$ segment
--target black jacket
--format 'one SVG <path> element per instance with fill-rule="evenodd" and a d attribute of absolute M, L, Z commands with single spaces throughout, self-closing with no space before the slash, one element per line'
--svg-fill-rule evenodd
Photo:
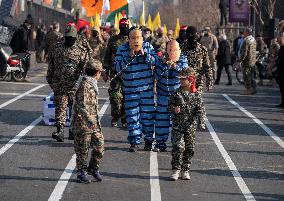
<path fill-rule="evenodd" d="M 225 13 L 227 12 L 228 4 L 228 0 L 220 0 L 219 7 L 220 10 Z"/>
<path fill-rule="evenodd" d="M 230 47 L 228 41 L 226 40 L 223 40 L 219 41 L 219 47 L 218 52 L 216 58 L 218 66 L 223 66 L 230 65 L 231 63 Z"/>
<path fill-rule="evenodd" d="M 29 50 L 29 44 L 31 39 L 30 35 L 30 31 L 23 25 L 22 25 L 15 31 L 10 42 L 10 46 L 13 50 L 13 52 L 17 53 L 21 53 L 25 52 Z"/>
<path fill-rule="evenodd" d="M 281 78 L 284 79 L 284 46 L 281 46 L 278 53 L 278 57 L 276 61 L 277 67 L 278 72 Z"/>

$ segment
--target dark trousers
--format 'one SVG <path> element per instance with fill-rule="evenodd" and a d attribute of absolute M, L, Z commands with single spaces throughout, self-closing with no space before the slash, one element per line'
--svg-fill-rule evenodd
<path fill-rule="evenodd" d="M 223 66 L 218 66 L 217 73 L 216 83 L 219 83 L 220 81 L 221 76 L 223 68 L 225 68 L 225 71 L 228 77 L 228 82 L 231 83 L 232 83 L 232 80 L 231 75 L 229 70 L 229 66 L 231 65 L 224 65 L 226 66 L 221 65 Z"/>
<path fill-rule="evenodd" d="M 280 91 L 281 95 L 281 100 L 282 98 L 281 103 L 282 104 L 284 105 L 284 77 L 278 76 L 280 77 L 275 77 L 275 79 L 277 83 L 279 86 Z"/>
<path fill-rule="evenodd" d="M 224 12 L 222 11 L 220 12 L 221 16 L 220 27 L 221 25 L 222 27 L 225 20 L 225 25 L 227 25 L 227 12 Z"/>

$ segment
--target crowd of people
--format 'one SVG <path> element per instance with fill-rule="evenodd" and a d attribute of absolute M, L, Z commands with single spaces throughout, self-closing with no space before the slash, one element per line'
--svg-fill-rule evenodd
<path fill-rule="evenodd" d="M 104 82 L 111 82 L 108 90 L 111 109 L 111 126 L 116 127 L 120 126 L 128 130 L 129 152 L 137 152 L 144 136 L 144 151 L 150 151 L 163 152 L 167 151 L 167 141 L 171 133 L 172 151 L 172 170 L 171 179 L 176 180 L 180 177 L 186 180 L 190 179 L 190 172 L 191 159 L 194 155 L 195 133 L 197 128 L 204 130 L 206 116 L 205 109 L 202 99 L 203 92 L 212 90 L 214 84 L 220 84 L 221 73 L 224 67 L 228 77 L 228 85 L 233 85 L 229 67 L 235 62 L 239 62 L 242 68 L 245 85 L 244 95 L 251 95 L 256 93 L 255 71 L 256 51 L 264 51 L 265 45 L 261 37 L 253 38 L 251 29 L 246 29 L 234 40 L 232 52 L 225 33 L 214 35 L 208 26 L 200 33 L 195 26 L 181 26 L 178 39 L 173 39 L 173 31 L 169 30 L 166 35 L 162 27 L 154 31 L 147 27 L 129 27 L 129 20 L 124 18 L 119 21 L 119 30 L 112 28 L 107 32 L 105 27 L 91 29 L 88 25 L 80 26 L 72 22 L 67 23 L 64 35 L 60 33 L 60 26 L 55 22 L 45 35 L 44 27 L 40 26 L 37 32 L 37 56 L 39 63 L 45 59 L 48 63 L 48 69 L 46 79 L 54 93 L 56 132 L 52 132 L 52 138 L 59 142 L 64 142 L 64 128 L 66 120 L 66 111 L 68 107 L 71 115 L 71 124 L 69 128 L 69 139 L 74 141 L 78 174 L 77 181 L 83 183 L 90 183 L 87 172 L 99 181 L 103 180 L 99 168 L 104 151 L 104 138 L 98 115 L 98 81 L 102 75 Z M 269 73 L 274 76 L 279 85 L 282 96 L 282 103 L 278 106 L 284 108 L 283 59 L 284 31 L 281 31 L 278 40 L 272 40 L 269 51 Z M 87 164 L 88 152 L 92 147 L 91 160 Z M 29 21 L 25 21 L 23 28 L 29 30 Z"/>

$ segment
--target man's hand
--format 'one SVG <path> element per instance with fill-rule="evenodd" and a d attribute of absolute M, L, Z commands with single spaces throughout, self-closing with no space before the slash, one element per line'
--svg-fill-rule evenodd
<path fill-rule="evenodd" d="M 177 114 L 181 112 L 181 110 L 180 106 L 176 106 L 178 107 L 175 107 L 175 113 Z"/>

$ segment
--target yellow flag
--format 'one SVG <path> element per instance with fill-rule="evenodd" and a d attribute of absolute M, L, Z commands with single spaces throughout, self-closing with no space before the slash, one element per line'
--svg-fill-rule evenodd
<path fill-rule="evenodd" d="M 117 12 L 115 16 L 114 26 L 118 31 L 119 29 L 119 22 Z"/>
<path fill-rule="evenodd" d="M 167 33 L 167 27 L 165 23 L 164 25 L 164 35 L 168 34 Z"/>
<path fill-rule="evenodd" d="M 139 25 L 141 26 L 145 26 L 145 19 L 143 13 L 142 13 L 139 20 Z"/>
<path fill-rule="evenodd" d="M 120 11 L 118 14 L 118 21 L 122 19 L 123 17 Z"/>
<path fill-rule="evenodd" d="M 100 27 L 101 23 L 100 16 L 99 14 L 96 14 L 95 19 L 95 27 Z"/>
<path fill-rule="evenodd" d="M 158 12 L 153 21 L 153 28 L 156 29 L 160 27 L 161 27 L 161 21 L 159 12 Z"/>
<path fill-rule="evenodd" d="M 95 25 L 95 23 L 93 17 L 91 17 L 90 20 L 90 27 L 92 27 L 92 29 Z"/>
<path fill-rule="evenodd" d="M 177 39 L 179 37 L 179 33 L 180 27 L 179 18 L 177 18 L 177 20 L 174 32 L 174 39 Z"/>
<path fill-rule="evenodd" d="M 151 17 L 151 15 L 148 16 L 147 27 L 153 31 L 153 23 Z"/>

